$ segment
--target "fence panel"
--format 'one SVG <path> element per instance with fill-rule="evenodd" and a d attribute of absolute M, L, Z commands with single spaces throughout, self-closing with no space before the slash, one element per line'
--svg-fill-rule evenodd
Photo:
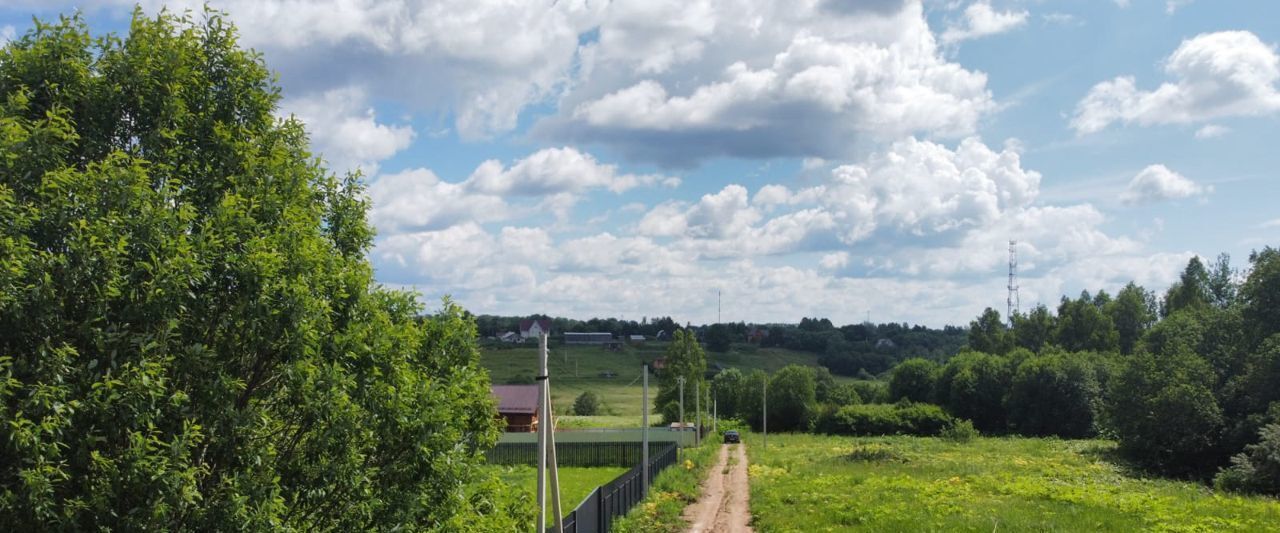
<path fill-rule="evenodd" d="M 631 443 L 636 454 L 635 466 L 621 475 L 596 489 L 576 508 L 567 516 L 564 522 L 566 533 L 608 533 L 617 518 L 623 516 L 633 507 L 644 499 L 647 487 L 643 487 L 643 481 L 639 453 L 641 447 L 640 443 Z M 676 463 L 677 447 L 674 443 L 651 443 L 649 467 L 650 483 L 664 469 Z M 609 453 L 610 447 L 601 447 L 602 453 Z M 599 458 L 583 451 L 583 457 Z M 536 458 L 536 448 L 532 455 Z M 558 445 L 557 454 L 561 451 Z"/>
<path fill-rule="evenodd" d="M 627 467 L 639 464 L 642 459 L 642 444 L 638 442 L 601 442 L 593 443 L 580 442 L 576 443 L 556 443 L 557 462 L 561 466 L 590 467 L 609 466 L 618 466 Z M 509 465 L 532 465 L 537 463 L 537 443 L 500 443 L 486 453 L 487 460 L 490 464 Z M 674 444 L 667 442 L 650 442 L 650 458 L 654 457 L 659 451 Z"/>

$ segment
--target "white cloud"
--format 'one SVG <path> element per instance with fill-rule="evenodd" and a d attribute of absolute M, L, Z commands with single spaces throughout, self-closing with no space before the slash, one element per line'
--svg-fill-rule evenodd
<path fill-rule="evenodd" d="M 1081 26 L 1085 25 L 1085 21 L 1076 15 L 1060 12 L 1052 12 L 1041 15 L 1042 20 L 1046 23 L 1067 26 Z"/>
<path fill-rule="evenodd" d="M 1275 228 L 1280 228 L 1280 218 L 1267 221 L 1259 225 L 1259 227 L 1264 229 Z"/>
<path fill-rule="evenodd" d="M 1198 129 L 1193 136 L 1198 139 L 1208 139 L 1220 137 L 1230 132 L 1230 128 L 1214 124 L 1208 124 Z"/>
<path fill-rule="evenodd" d="M 1127 8 L 1130 4 L 1131 0 L 1114 0 L 1114 1 L 1117 5 L 1118 6 L 1122 8 Z"/>
<path fill-rule="evenodd" d="M 1191 4 L 1194 0 L 1166 0 L 1166 13 L 1170 15 L 1174 14 L 1178 9 L 1187 5 Z"/>
<path fill-rule="evenodd" d="M 989 36 L 1013 30 L 1026 24 L 1029 14 L 1027 10 L 996 12 L 988 0 L 979 0 L 969 5 L 964 11 L 962 22 L 951 25 L 941 34 L 941 41 L 945 44 L 954 44 L 967 40 Z"/>
<path fill-rule="evenodd" d="M 779 156 L 840 157 L 851 154 L 857 139 L 884 140 L 917 133 L 953 138 L 973 133 L 980 118 L 995 107 L 983 73 L 968 70 L 942 57 L 918 0 L 866 4 L 749 2 L 741 0 L 718 3 L 706 10 L 706 2 L 657 3 L 665 15 L 681 22 L 671 29 L 663 24 L 647 27 L 648 35 L 625 33 L 642 22 L 629 22 L 621 38 L 609 17 L 600 28 L 600 40 L 584 47 L 581 76 L 559 101 L 560 113 L 539 122 L 534 133 L 544 137 L 611 144 L 631 157 L 673 165 L 689 164 L 720 155 L 754 158 Z M 653 64 L 650 56 L 635 52 L 661 46 L 665 50 L 684 50 Z M 611 10 L 635 3 L 621 2 Z"/>
<path fill-rule="evenodd" d="M 1182 199 L 1207 194 L 1213 191 L 1211 186 L 1202 186 L 1180 174 L 1171 170 L 1163 165 L 1155 164 L 1145 168 L 1134 177 L 1121 197 L 1122 201 L 1128 204 L 1150 203 L 1175 199 Z"/>
<path fill-rule="evenodd" d="M 389 2 L 374 0 L 212 0 L 209 6 L 226 11 L 241 33 L 244 43 L 264 52 L 267 60 L 292 90 L 316 93 L 356 84 L 367 86 L 376 98 L 394 98 L 414 110 L 451 117 L 459 134 L 465 138 L 484 138 L 514 128 L 521 109 L 555 95 L 575 63 L 579 35 L 597 25 L 606 4 L 584 1 L 448 0 L 408 0 Z M 200 12 L 205 0 L 146 0 L 141 3 L 149 14 L 163 7 Z M 135 0 L 115 0 L 131 9 Z"/>
<path fill-rule="evenodd" d="M 282 109 L 293 114 L 304 123 L 315 148 L 329 163 L 331 170 L 338 172 L 353 171 L 360 167 L 367 175 L 376 174 L 379 162 L 408 147 L 416 135 L 413 128 L 407 125 L 394 126 L 378 123 L 373 109 L 368 103 L 365 91 L 357 87 L 348 87 L 306 97 L 288 100 L 282 103 Z"/>
<path fill-rule="evenodd" d="M 379 177 L 368 189 L 372 207 L 370 218 L 379 231 L 388 234 L 396 234 L 401 232 L 442 229 L 468 222 L 485 222 L 498 220 L 511 215 L 511 208 L 500 197 L 481 194 L 473 194 L 462 184 L 444 182 L 429 169 L 414 169 Z"/>
<path fill-rule="evenodd" d="M 537 151 L 506 166 L 495 160 L 483 161 L 465 181 L 445 182 L 429 169 L 413 169 L 378 177 L 368 189 L 373 204 L 371 218 L 380 231 L 391 234 L 442 229 L 467 222 L 490 222 L 508 220 L 541 212 L 549 212 L 562 222 L 568 220 L 571 210 L 584 195 L 594 190 L 606 189 L 618 193 L 640 186 L 668 185 L 675 179 L 658 175 L 637 175 L 618 172 L 614 165 L 600 163 L 592 155 L 570 148 L 551 148 Z"/>
<path fill-rule="evenodd" d="M 837 270 L 847 267 L 849 260 L 849 253 L 842 251 L 823 255 L 819 263 L 822 268 L 828 270 Z"/>
<path fill-rule="evenodd" d="M 10 25 L 5 25 L 0 28 L 0 45 L 6 44 L 16 38 L 16 30 L 14 26 Z"/>
<path fill-rule="evenodd" d="M 1139 90 L 1132 76 L 1123 76 L 1095 85 L 1078 105 L 1070 125 L 1080 134 L 1095 133 L 1116 122 L 1143 125 L 1197 123 L 1224 117 L 1269 115 L 1280 111 L 1280 93 L 1275 85 L 1280 78 L 1280 58 L 1273 47 L 1264 43 L 1254 34 L 1245 30 L 1202 34 L 1183 42 L 1165 62 L 1164 69 L 1173 79 L 1152 91 Z"/>
<path fill-rule="evenodd" d="M 651 186 L 658 184 L 668 187 L 679 186 L 679 178 L 656 175 L 638 175 L 618 172 L 616 165 L 599 163 L 593 156 L 570 147 L 542 149 L 507 167 L 497 160 L 488 160 L 481 164 L 466 181 L 470 189 L 488 194 L 540 196 L 562 193 L 575 193 L 595 188 L 605 188 L 618 193 L 640 186 Z"/>

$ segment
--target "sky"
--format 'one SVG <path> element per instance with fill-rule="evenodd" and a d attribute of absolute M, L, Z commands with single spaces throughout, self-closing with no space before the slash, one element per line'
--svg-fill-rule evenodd
<path fill-rule="evenodd" d="M 240 28 L 242 45 L 259 50 L 283 87 L 280 115 L 305 121 L 316 153 L 336 172 L 362 171 L 378 236 L 370 255 L 380 284 L 416 290 L 430 309 L 446 294 L 476 314 L 627 318 L 670 316 L 681 322 L 790 322 L 817 315 L 841 323 L 965 324 L 986 307 L 1006 311 L 1009 240 L 1016 240 L 1021 310 L 1085 290 L 1114 292 L 1130 281 L 1163 292 L 1193 255 L 1230 254 L 1236 267 L 1246 267 L 1249 251 L 1280 243 L 1280 3 L 1269 0 L 765 0 L 508 1 L 212 0 Z M 127 32 L 133 2 L 0 1 L 0 42 L 25 34 L 37 19 L 79 11 L 95 33 Z M 141 0 L 143 12 L 199 10 L 203 2 Z"/>

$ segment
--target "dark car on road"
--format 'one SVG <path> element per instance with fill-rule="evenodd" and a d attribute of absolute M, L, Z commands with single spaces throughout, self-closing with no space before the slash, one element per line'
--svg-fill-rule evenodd
<path fill-rule="evenodd" d="M 734 430 L 729 430 L 724 433 L 724 443 L 740 443 L 740 437 L 738 432 Z"/>

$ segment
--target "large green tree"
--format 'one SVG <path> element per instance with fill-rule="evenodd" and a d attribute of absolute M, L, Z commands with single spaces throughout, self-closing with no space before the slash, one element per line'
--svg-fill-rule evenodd
<path fill-rule="evenodd" d="M 807 430 L 812 417 L 817 410 L 814 374 L 811 367 L 793 364 L 782 368 L 771 377 L 768 386 L 768 411 L 770 428 L 779 431 L 802 431 Z"/>
<path fill-rule="evenodd" d="M 662 414 L 665 423 L 679 422 L 681 392 L 680 379 L 684 379 L 683 393 L 684 395 L 685 421 L 696 420 L 695 407 L 695 390 L 700 387 L 704 392 L 708 389 L 704 380 L 707 367 L 706 355 L 692 330 L 682 329 L 675 332 L 665 354 L 665 367 L 658 373 L 660 390 L 655 399 L 655 405 Z M 703 404 L 704 409 L 710 407 Z"/>
<path fill-rule="evenodd" d="M 999 312 L 987 307 L 982 314 L 970 324 L 968 335 L 969 347 L 976 351 L 998 355 L 1006 353 L 1014 347 L 1015 340 L 1006 324 L 1001 318 Z"/>
<path fill-rule="evenodd" d="M 1079 298 L 1074 300 L 1063 297 L 1058 309 L 1055 337 L 1057 345 L 1069 351 L 1116 352 L 1120 347 L 1119 333 L 1111 319 L 1103 311 L 1103 307 L 1110 303 L 1110 298 L 1100 291 L 1098 298 L 1091 298 L 1087 291 L 1083 291 Z"/>
<path fill-rule="evenodd" d="M 1117 332 L 1120 353 L 1128 355 L 1132 353 L 1137 342 L 1145 331 L 1155 323 L 1156 317 L 1156 305 L 1154 295 L 1131 281 L 1117 294 L 1116 298 L 1105 305 L 1103 310 L 1114 325 Z"/>
<path fill-rule="evenodd" d="M 452 303 L 423 320 L 414 295 L 378 288 L 366 257 L 373 235 L 358 177 L 335 178 L 310 152 L 303 124 L 276 116 L 279 91 L 259 56 L 238 47 L 235 31 L 217 14 L 148 17 L 136 12 L 127 36 L 92 37 L 79 17 L 43 23 L 0 49 L 0 522 L 13 531 L 93 529 L 142 530 L 495 530 L 516 527 L 497 507 L 494 493 L 477 492 L 482 454 L 498 437 L 487 375 L 478 363 L 474 324 Z"/>

